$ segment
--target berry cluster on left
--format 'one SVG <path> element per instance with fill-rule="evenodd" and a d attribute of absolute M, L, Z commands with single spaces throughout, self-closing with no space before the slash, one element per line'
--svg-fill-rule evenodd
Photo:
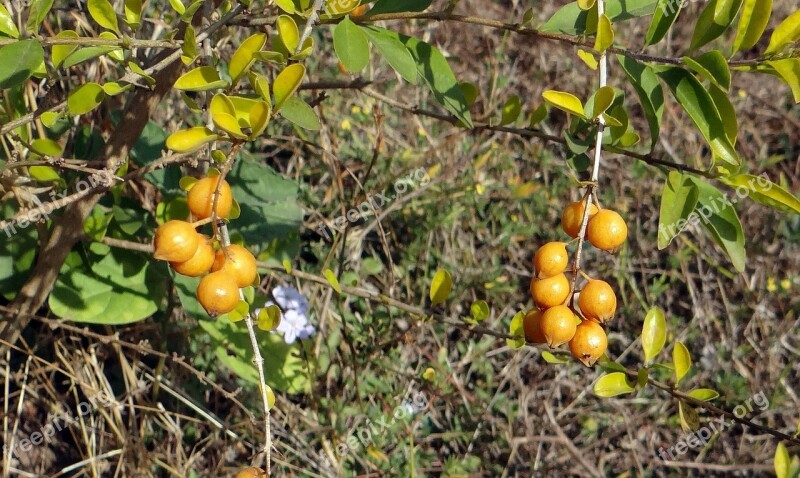
<path fill-rule="evenodd" d="M 235 208 L 235 201 L 229 184 L 218 176 L 211 175 L 188 184 L 187 205 L 194 221 L 170 220 L 159 227 L 154 236 L 154 259 L 167 261 L 176 273 L 191 277 L 202 277 L 197 287 L 196 295 L 199 302 L 210 316 L 215 317 L 234 311 L 241 299 L 240 289 L 256 283 L 258 276 L 256 261 L 252 253 L 244 247 L 236 244 L 224 245 L 219 237 L 212 238 L 197 231 L 197 228 L 215 221 L 228 219 Z M 216 224 L 212 224 L 213 230 L 217 231 Z"/>

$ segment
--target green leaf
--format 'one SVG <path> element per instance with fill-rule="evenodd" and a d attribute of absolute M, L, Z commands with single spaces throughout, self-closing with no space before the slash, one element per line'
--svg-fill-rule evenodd
<path fill-rule="evenodd" d="M 187 25 L 184 34 L 184 38 L 181 46 L 182 52 L 181 58 L 184 64 L 189 65 L 194 62 L 198 55 L 197 47 L 196 34 L 194 29 L 191 25 Z M 230 64 L 229 69 L 230 71 Z"/>
<path fill-rule="evenodd" d="M 180 130 L 170 135 L 166 141 L 166 147 L 169 149 L 179 153 L 187 153 L 196 151 L 200 149 L 206 144 L 216 140 L 220 137 L 206 127 L 194 127 L 184 130 Z"/>
<path fill-rule="evenodd" d="M 146 73 L 139 65 L 132 61 L 127 64 L 129 69 L 135 74 L 141 77 L 150 85 L 155 85 L 155 79 L 151 76 Z"/>
<path fill-rule="evenodd" d="M 532 112 L 530 118 L 529 123 L 529 127 L 533 127 L 542 121 L 547 117 L 548 111 L 546 105 L 542 103 Z"/>
<path fill-rule="evenodd" d="M 664 38 L 669 30 L 677 19 L 682 7 L 682 1 L 678 0 L 659 0 L 658 5 L 654 12 L 653 17 L 646 35 L 645 46 L 656 44 Z"/>
<path fill-rule="evenodd" d="M 323 275 L 336 292 L 340 294 L 342 293 L 341 287 L 335 273 L 330 269 L 328 268 L 323 271 Z"/>
<path fill-rule="evenodd" d="M 675 371 L 675 385 L 677 386 L 685 375 L 687 374 L 691 367 L 691 358 L 687 348 L 682 342 L 676 342 L 673 348 L 673 363 Z"/>
<path fill-rule="evenodd" d="M 8 36 L 14 38 L 19 38 L 19 32 L 13 19 L 9 13 L 4 6 L 0 4 L 0 33 Z"/>
<path fill-rule="evenodd" d="M 431 0 L 378 0 L 370 10 L 369 13 L 371 15 L 388 13 L 411 12 L 421 12 L 428 8 L 432 2 Z"/>
<path fill-rule="evenodd" d="M 0 48 L 0 89 L 5 89 L 22 83 L 33 75 L 44 61 L 44 52 L 40 43 L 35 39 L 18 41 Z"/>
<path fill-rule="evenodd" d="M 141 21 L 142 5 L 142 0 L 124 0 L 124 6 L 125 20 L 128 25 L 133 29 L 137 29 L 140 25 Z"/>
<path fill-rule="evenodd" d="M 664 98 L 663 89 L 654 70 L 645 64 L 628 57 L 618 55 L 617 57 L 629 80 L 636 91 L 648 122 L 651 140 L 651 151 L 654 149 L 658 141 L 664 109 Z"/>
<path fill-rule="evenodd" d="M 106 94 L 102 86 L 96 83 L 90 82 L 82 85 L 69 96 L 67 102 L 67 109 L 70 115 L 81 115 L 90 112 L 99 106 L 105 98 Z"/>
<path fill-rule="evenodd" d="M 694 76 L 683 68 L 671 67 L 658 73 L 667 84 L 675 97 L 693 121 L 710 146 L 714 154 L 715 164 L 728 171 L 737 170 L 740 164 L 740 159 L 733 146 L 728 139 L 723 122 L 711 96 Z M 724 162 L 720 166 L 719 161 Z"/>
<path fill-rule="evenodd" d="M 274 2 L 280 9 L 289 14 L 293 14 L 298 13 L 293 1 L 291 0 L 274 0 Z"/>
<path fill-rule="evenodd" d="M 277 113 L 288 99 L 297 91 L 305 75 L 306 69 L 304 65 L 296 63 L 288 66 L 278 74 L 274 81 L 273 88 L 273 97 L 274 99 L 273 112 Z"/>
<path fill-rule="evenodd" d="M 403 79 L 412 84 L 416 84 L 418 79 L 416 63 L 410 52 L 405 46 L 397 33 L 386 29 L 370 25 L 371 26 L 359 26 L 367 36 L 370 42 L 375 46 L 386 61 Z"/>
<path fill-rule="evenodd" d="M 264 370 L 267 382 L 275 389 L 294 394 L 307 393 L 311 384 L 303 355 L 298 349 L 298 344 L 287 345 L 281 336 L 275 333 L 258 334 L 259 347 L 264 359 Z M 211 321 L 202 319 L 198 322 L 203 331 L 211 338 L 213 350 L 218 360 L 242 379 L 257 386 L 264 386 L 260 382 L 258 373 L 253 361 L 253 350 L 246 328 L 239 324 L 219 319 Z M 187 302 L 193 301 L 191 286 L 196 287 L 196 281 L 185 281 L 181 278 L 182 286 L 178 288 L 185 309 Z M 198 314 L 198 319 L 203 316 Z"/>
<path fill-rule="evenodd" d="M 266 43 L 267 37 L 266 33 L 255 33 L 243 41 L 232 56 L 228 66 L 228 71 L 232 81 L 232 85 L 235 85 L 239 80 L 251 67 L 255 60 L 253 55 L 263 48 Z"/>
<path fill-rule="evenodd" d="M 766 62 L 775 69 L 775 70 L 780 76 L 790 87 L 792 91 L 795 103 L 800 103 L 800 58 L 788 58 L 784 59 L 770 61 Z"/>
<path fill-rule="evenodd" d="M 502 115 L 501 116 L 500 125 L 505 125 L 510 124 L 516 121 L 519 116 L 521 112 L 521 105 L 519 96 L 513 94 L 506 102 L 503 106 L 501 111 Z"/>
<path fill-rule="evenodd" d="M 40 182 L 60 182 L 62 178 L 59 175 L 57 171 L 53 168 L 49 166 L 29 166 L 29 172 L 30 176 Z"/>
<path fill-rule="evenodd" d="M 544 24 L 540 27 L 540 31 L 562 33 L 570 35 L 575 35 L 594 32 L 587 32 L 587 24 L 591 14 L 596 14 L 596 10 L 582 11 L 576 1 L 561 8 Z M 633 18 L 651 15 L 654 13 L 658 0 L 607 0 L 605 14 L 614 22 L 623 21 Z"/>
<path fill-rule="evenodd" d="M 703 226 L 708 230 L 714 240 L 728 255 L 735 269 L 739 272 L 743 272 L 746 264 L 746 252 L 744 247 L 745 241 L 742 227 L 735 209 L 718 189 L 709 183 L 699 178 L 691 177 L 692 180 L 698 188 L 699 193 L 698 200 L 699 208 L 695 216 L 695 222 L 702 222 Z"/>
<path fill-rule="evenodd" d="M 604 398 L 608 398 L 624 394 L 633 392 L 635 389 L 628 384 L 626 374 L 622 372 L 614 372 L 602 376 L 594 383 L 594 393 L 599 397 Z"/>
<path fill-rule="evenodd" d="M 472 319 L 476 322 L 481 322 L 485 320 L 489 317 L 491 312 L 489 306 L 487 302 L 483 300 L 480 300 L 473 302 L 470 308 L 471 314 Z"/>
<path fill-rule="evenodd" d="M 120 33 L 117 17 L 112 5 L 108 0 L 87 0 L 87 7 L 90 15 L 101 27 L 112 30 L 118 34 Z"/>
<path fill-rule="evenodd" d="M 719 397 L 719 393 L 712 389 L 700 388 L 696 389 L 693 389 L 686 394 L 698 400 L 706 401 L 710 401 L 715 399 Z"/>
<path fill-rule="evenodd" d="M 353 73 L 358 72 L 368 65 L 370 57 L 368 35 L 354 23 L 349 17 L 345 17 L 334 29 L 333 34 L 334 49 L 337 56 L 347 70 Z"/>
<path fill-rule="evenodd" d="M 793 194 L 779 185 L 769 180 L 765 175 L 757 176 L 746 174 L 740 174 L 732 176 L 720 178 L 723 182 L 732 188 L 737 188 L 737 195 L 741 197 L 747 196 L 751 199 L 760 203 L 781 211 L 792 212 L 796 214 L 800 214 L 800 200 Z"/>
<path fill-rule="evenodd" d="M 430 300 L 434 306 L 442 303 L 446 301 L 450 294 L 452 289 L 452 278 L 450 272 L 444 269 L 438 269 L 432 280 L 429 293 Z"/>
<path fill-rule="evenodd" d="M 657 307 L 653 307 L 648 312 L 645 318 L 641 335 L 641 341 L 645 356 L 645 363 L 649 363 L 654 358 L 655 358 L 662 349 L 666 340 L 666 322 L 663 310 Z"/>
<path fill-rule="evenodd" d="M 594 46 L 594 50 L 601 53 L 608 49 L 613 44 L 615 36 L 611 21 L 607 15 L 602 14 L 599 18 L 595 43 Z"/>
<path fill-rule="evenodd" d="M 737 14 L 742 4 L 742 0 L 711 0 L 701 13 L 696 24 L 691 42 L 690 49 L 695 50 L 715 39 L 723 34 L 727 28 L 731 25 Z"/>
<path fill-rule="evenodd" d="M 592 118 L 595 119 L 604 113 L 613 103 L 616 96 L 614 88 L 609 86 L 605 86 L 598 89 L 594 96 L 592 112 Z"/>
<path fill-rule="evenodd" d="M 63 148 L 60 144 L 53 140 L 48 138 L 40 138 L 31 142 L 31 150 L 32 156 L 39 157 L 43 156 L 60 157 L 63 152 Z"/>
<path fill-rule="evenodd" d="M 30 33 L 37 33 L 41 24 L 51 9 L 54 2 L 53 0 L 33 0 L 30 5 L 29 9 L 28 18 L 26 24 L 26 30 Z"/>
<path fill-rule="evenodd" d="M 524 332 L 524 320 L 525 312 L 520 311 L 512 317 L 509 327 L 509 334 L 514 338 L 506 339 L 507 345 L 513 350 L 517 350 L 523 347 L 526 343 Z M 431 291 L 431 296 L 433 299 L 433 288 Z M 446 274 L 449 278 L 449 273 Z"/>
<path fill-rule="evenodd" d="M 590 10 L 595 4 L 595 0 L 577 0 L 578 7 L 582 10 L 585 11 Z"/>
<path fill-rule="evenodd" d="M 694 58 L 684 56 L 683 61 L 691 68 L 702 75 L 708 80 L 717 85 L 725 91 L 729 91 L 731 80 L 731 76 L 727 61 L 723 55 L 717 50 L 713 50 L 702 54 Z"/>
<path fill-rule="evenodd" d="M 169 2 L 171 6 L 178 14 L 178 15 L 182 15 L 186 12 L 186 8 L 184 4 L 183 4 L 181 0 L 169 0 Z"/>
<path fill-rule="evenodd" d="M 715 84 L 711 84 L 708 91 L 720 115 L 726 135 L 731 145 L 735 146 L 737 141 L 738 131 L 738 124 L 736 112 L 731 102 L 727 92 Z"/>
<path fill-rule="evenodd" d="M 228 87 L 228 82 L 221 79 L 216 68 L 211 66 L 202 66 L 189 71 L 178 78 L 173 87 L 176 89 L 186 91 L 204 91 Z"/>
<path fill-rule="evenodd" d="M 418 73 L 425 81 L 437 102 L 443 105 L 445 109 L 451 113 L 465 126 L 471 128 L 473 124 L 469 110 L 469 107 L 449 64 L 441 51 L 429 44 L 415 38 L 400 35 L 400 38 L 409 50 L 417 65 Z"/>
<path fill-rule="evenodd" d="M 733 53 L 753 48 L 757 43 L 766 29 L 771 15 L 772 10 L 773 0 L 744 0 L 736 35 L 733 46 Z"/>
<path fill-rule="evenodd" d="M 793 43 L 800 39 L 800 10 L 793 13 L 778 25 L 772 34 L 770 41 L 765 54 L 777 53 L 781 51 L 784 47 Z"/>
<path fill-rule="evenodd" d="M 677 171 L 671 171 L 666 178 L 662 194 L 660 209 L 658 232 L 658 241 L 657 245 L 659 250 L 666 248 L 670 243 L 685 227 L 698 202 L 699 191 L 697 187 L 688 175 Z"/>
<path fill-rule="evenodd" d="M 313 108 L 297 96 L 291 96 L 284 104 L 280 112 L 281 116 L 300 127 L 308 130 L 317 131 L 321 129 L 321 125 L 318 117 Z"/>
<path fill-rule="evenodd" d="M 777 446 L 774 458 L 774 467 L 777 478 L 790 478 L 790 468 L 791 460 L 788 451 L 783 443 L 779 442 Z"/>
<path fill-rule="evenodd" d="M 575 96 L 569 93 L 552 90 L 547 90 L 541 94 L 548 104 L 580 118 L 587 119 L 584 110 L 583 102 Z"/>
<path fill-rule="evenodd" d="M 546 350 L 542 350 L 541 355 L 545 362 L 556 365 L 569 363 L 570 361 L 569 357 L 565 355 L 558 356 Z"/>
<path fill-rule="evenodd" d="M 96 258 L 92 262 L 91 270 L 81 267 L 76 267 L 65 264 L 49 298 L 48 303 L 51 311 L 57 316 L 63 319 L 76 322 L 116 325 L 132 323 L 146 319 L 157 312 L 167 287 L 163 276 L 156 271 L 156 265 L 147 259 L 144 255 L 119 249 L 112 249 L 108 253 L 100 255 L 92 254 Z"/>
<path fill-rule="evenodd" d="M 116 82 L 108 82 L 104 84 L 103 83 L 102 87 L 107 96 L 115 96 L 120 94 L 133 88 L 132 84 L 121 85 Z"/>

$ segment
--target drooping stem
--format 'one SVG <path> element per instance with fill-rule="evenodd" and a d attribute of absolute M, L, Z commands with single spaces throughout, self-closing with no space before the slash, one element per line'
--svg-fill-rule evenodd
<path fill-rule="evenodd" d="M 254 356 L 253 360 L 256 366 L 259 377 L 259 387 L 261 394 L 264 415 L 265 437 L 264 454 L 265 452 L 265 471 L 268 478 L 271 474 L 271 449 L 272 445 L 271 430 L 271 418 L 269 402 L 266 386 L 266 381 L 263 364 L 264 360 L 261 354 L 255 330 L 252 314 L 248 312 L 244 319 L 248 332 Z M 218 225 L 222 247 L 224 248 L 230 245 L 230 238 L 227 225 L 221 220 Z M 239 288 L 239 292 L 241 300 L 246 300 L 243 291 Z"/>
<path fill-rule="evenodd" d="M 605 119 L 603 115 L 599 115 L 592 171 L 590 182 L 587 186 L 583 201 L 584 207 L 583 215 L 578 236 L 578 244 L 573 264 L 573 274 L 571 284 L 571 290 L 574 292 L 580 267 L 581 257 L 592 204 L 598 184 L 600 165 L 602 158 L 602 144 L 605 125 Z M 608 63 L 606 53 L 604 49 L 600 54 L 598 64 L 599 88 L 604 88 L 607 84 L 607 69 Z M 598 25 L 605 11 L 605 0 L 597 0 Z"/>

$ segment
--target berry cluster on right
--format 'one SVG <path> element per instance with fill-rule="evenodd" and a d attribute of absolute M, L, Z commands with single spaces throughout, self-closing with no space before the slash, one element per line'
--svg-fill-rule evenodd
<path fill-rule="evenodd" d="M 607 350 L 607 338 L 604 326 L 614 317 L 616 310 L 616 296 L 611 286 L 605 281 L 593 279 L 581 273 L 587 280 L 580 291 L 574 290 L 566 274 L 570 258 L 567 248 L 579 236 L 588 200 L 584 199 L 567 205 L 562 214 L 561 224 L 565 233 L 574 239 L 569 242 L 549 242 L 536 251 L 533 261 L 534 276 L 530 285 L 530 293 L 535 305 L 524 317 L 524 328 L 526 340 L 532 343 L 545 343 L 553 349 L 568 343 L 572 355 L 586 366 L 592 366 Z M 589 208 L 589 217 L 584 239 L 597 248 L 613 254 L 619 250 L 627 238 L 627 227 L 623 218 L 615 210 L 601 209 L 592 203 Z"/>

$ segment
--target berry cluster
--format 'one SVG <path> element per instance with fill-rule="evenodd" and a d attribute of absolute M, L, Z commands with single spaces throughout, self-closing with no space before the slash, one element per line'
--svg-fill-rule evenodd
<path fill-rule="evenodd" d="M 188 207 L 197 222 L 193 223 L 179 220 L 170 220 L 157 229 L 154 238 L 154 259 L 168 261 L 175 272 L 190 277 L 198 277 L 203 276 L 196 290 L 197 299 L 210 316 L 217 316 L 230 312 L 236 308 L 240 300 L 240 288 L 252 285 L 258 276 L 255 257 L 244 247 L 234 244 L 221 248 L 219 242 L 197 232 L 197 226 L 207 223 L 212 214 L 213 207 L 218 219 L 227 219 L 231 213 L 234 201 L 230 185 L 223 179 L 220 185 L 219 176 L 210 176 L 199 180 L 189 186 L 187 198 Z M 215 195 L 217 204 L 214 209 Z"/>
<path fill-rule="evenodd" d="M 572 355 L 587 366 L 591 366 L 604 354 L 607 347 L 607 338 L 603 325 L 613 318 L 616 310 L 616 296 L 610 285 L 606 281 L 589 279 L 578 295 L 576 308 L 574 298 L 574 292 L 566 275 L 569 258 L 566 242 L 550 242 L 538 249 L 533 259 L 534 277 L 530 285 L 530 292 L 536 306 L 525 315 L 524 328 L 526 339 L 533 343 L 547 343 L 552 349 L 568 343 Z M 627 227 L 620 214 L 608 209 L 600 209 L 592 203 L 589 209 L 589 220 L 584 238 L 596 248 L 613 253 L 619 250 L 627 236 Z M 564 232 L 574 239 L 578 237 L 586 209 L 586 199 L 568 205 L 563 212 L 561 222 Z"/>

